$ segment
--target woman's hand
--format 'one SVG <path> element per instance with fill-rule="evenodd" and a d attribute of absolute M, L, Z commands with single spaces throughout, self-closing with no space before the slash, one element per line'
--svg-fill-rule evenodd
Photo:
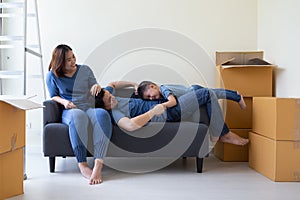
<path fill-rule="evenodd" d="M 73 102 L 66 100 L 65 100 L 64 104 L 63 104 L 66 110 L 67 109 L 77 108 L 77 107 Z"/>
<path fill-rule="evenodd" d="M 134 82 L 133 83 L 133 84 L 135 95 L 138 95 L 138 88 L 139 84 Z"/>
<path fill-rule="evenodd" d="M 59 103 L 65 107 L 65 109 L 69 109 L 76 108 L 78 107 L 72 102 L 68 100 L 64 99 L 59 96 L 56 96 L 52 97 L 52 99 L 53 100 Z"/>
<path fill-rule="evenodd" d="M 90 92 L 92 96 L 97 96 L 98 94 L 98 92 L 99 94 L 101 90 L 101 86 L 99 84 L 95 84 L 91 87 Z"/>

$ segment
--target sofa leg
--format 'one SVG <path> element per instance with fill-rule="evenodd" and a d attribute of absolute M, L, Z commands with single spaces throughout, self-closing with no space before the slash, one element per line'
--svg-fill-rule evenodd
<path fill-rule="evenodd" d="M 50 169 L 50 173 L 54 173 L 55 171 L 55 157 L 49 157 L 49 163 Z"/>
<path fill-rule="evenodd" d="M 196 157 L 196 161 L 197 173 L 202 173 L 203 165 L 203 158 L 200 158 Z"/>

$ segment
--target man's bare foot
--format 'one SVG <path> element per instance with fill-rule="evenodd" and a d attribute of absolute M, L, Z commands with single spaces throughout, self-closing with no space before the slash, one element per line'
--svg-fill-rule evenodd
<path fill-rule="evenodd" d="M 89 184 L 93 185 L 102 183 L 102 174 L 103 160 L 99 159 L 95 159 L 94 164 L 94 166 L 91 177 L 90 178 Z"/>
<path fill-rule="evenodd" d="M 81 173 L 85 178 L 90 179 L 92 172 L 91 168 L 90 168 L 86 162 L 80 162 L 82 163 L 78 163 L 79 168 Z"/>
<path fill-rule="evenodd" d="M 239 102 L 240 108 L 243 110 L 247 109 L 246 108 L 246 104 L 244 100 L 242 94 L 241 96 L 241 100 Z"/>
<path fill-rule="evenodd" d="M 229 133 L 221 137 L 220 136 L 220 141 L 226 143 L 228 143 L 242 146 L 246 145 L 249 141 L 249 139 L 243 138 L 234 133 L 230 131 L 229 132 Z"/>

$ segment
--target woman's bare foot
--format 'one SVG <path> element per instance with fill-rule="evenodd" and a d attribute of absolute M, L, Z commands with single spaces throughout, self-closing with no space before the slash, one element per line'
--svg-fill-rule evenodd
<path fill-rule="evenodd" d="M 99 159 L 95 159 L 94 164 L 94 166 L 91 177 L 90 178 L 89 184 L 94 185 L 94 184 L 98 184 L 102 183 L 102 174 L 103 160 Z"/>
<path fill-rule="evenodd" d="M 246 145 L 249 141 L 249 139 L 243 138 L 234 133 L 230 131 L 229 132 L 229 133 L 221 137 L 220 136 L 220 141 L 226 143 L 228 143 L 242 146 Z"/>
<path fill-rule="evenodd" d="M 242 94 L 241 96 L 241 100 L 239 102 L 240 108 L 243 110 L 247 109 L 246 108 L 246 104 L 244 100 Z"/>
<path fill-rule="evenodd" d="M 86 162 L 80 162 L 82 163 L 78 163 L 79 168 L 81 173 L 85 178 L 90 179 L 92 172 L 91 168 L 90 168 Z"/>

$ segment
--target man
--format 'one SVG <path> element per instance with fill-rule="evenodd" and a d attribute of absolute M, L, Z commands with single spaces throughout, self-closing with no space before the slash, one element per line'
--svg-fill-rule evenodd
<path fill-rule="evenodd" d="M 216 96 L 213 92 L 206 88 L 200 89 L 186 93 L 178 98 L 178 103 L 176 106 L 167 109 L 163 104 L 163 100 L 159 99 L 152 101 L 145 100 L 137 98 L 123 98 L 114 96 L 115 89 L 120 89 L 128 87 L 132 87 L 137 88 L 137 83 L 125 81 L 121 81 L 117 82 L 110 82 L 106 88 L 101 90 L 100 94 L 96 98 L 95 106 L 98 107 L 103 108 L 109 111 L 114 121 L 119 127 L 128 131 L 134 131 L 144 126 L 150 121 L 162 122 L 167 121 L 171 122 L 179 120 L 177 116 L 181 116 L 181 121 L 190 118 L 199 108 L 199 106 L 206 105 L 210 119 L 210 129 L 212 133 L 212 138 L 215 142 L 218 138 L 221 142 L 229 143 L 242 146 L 247 144 L 249 140 L 241 137 L 229 130 L 223 118 L 223 114 L 220 107 Z M 198 122 L 197 120 L 192 122 Z M 175 114 L 176 118 L 173 117 Z"/>

